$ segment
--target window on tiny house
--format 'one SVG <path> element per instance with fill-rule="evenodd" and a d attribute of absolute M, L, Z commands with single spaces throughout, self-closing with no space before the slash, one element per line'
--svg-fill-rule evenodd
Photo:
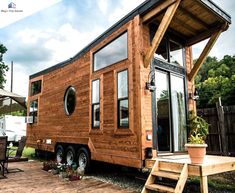
<path fill-rule="evenodd" d="M 34 100 L 30 102 L 30 111 L 29 116 L 32 116 L 33 118 L 33 123 L 37 123 L 38 119 L 37 121 L 38 111 L 38 100 Z"/>
<path fill-rule="evenodd" d="M 183 50 L 184 48 L 179 44 L 173 41 L 166 38 L 164 38 L 161 42 L 155 54 L 155 57 L 162 60 L 166 60 L 165 61 L 177 66 L 184 67 L 184 63 Z"/>
<path fill-rule="evenodd" d="M 172 41 L 171 40 L 169 44 L 170 50 L 170 61 L 171 63 L 176 65 L 179 66 L 183 67 L 184 66 L 183 57 L 183 49 L 181 45 Z"/>
<path fill-rule="evenodd" d="M 167 47 L 168 47 L 168 40 L 165 38 L 163 38 L 161 43 L 158 48 L 155 54 L 155 58 L 156 57 L 167 62 L 168 62 L 168 60 L 169 56 Z"/>
<path fill-rule="evenodd" d="M 70 115 L 74 112 L 76 104 L 76 92 L 75 88 L 70 86 L 66 91 L 65 93 L 64 100 L 64 107 L 66 115 Z"/>
<path fill-rule="evenodd" d="M 100 80 L 98 79 L 93 81 L 92 82 L 92 126 L 93 128 L 97 128 L 100 127 Z"/>
<path fill-rule="evenodd" d="M 128 127 L 129 125 L 129 109 L 128 92 L 128 72 L 127 70 L 123 70 L 125 71 L 118 72 L 118 108 L 118 127 Z"/>
<path fill-rule="evenodd" d="M 120 36 L 104 47 L 102 48 L 94 54 L 94 57 L 93 70 L 96 71 L 111 65 L 120 61 L 128 58 L 128 46 L 127 42 L 128 36 L 126 31 L 125 33 Z"/>
<path fill-rule="evenodd" d="M 38 80 L 31 83 L 31 96 L 38 94 L 41 92 L 41 85 L 42 81 L 40 80 Z"/>

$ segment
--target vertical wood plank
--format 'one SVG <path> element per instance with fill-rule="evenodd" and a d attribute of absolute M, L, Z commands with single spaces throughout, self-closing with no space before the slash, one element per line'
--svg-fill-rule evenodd
<path fill-rule="evenodd" d="M 208 193 L 208 181 L 207 176 L 201 176 L 200 179 L 200 187 L 201 193 Z"/>
<path fill-rule="evenodd" d="M 226 135 L 225 124 L 225 120 L 223 107 L 221 103 L 221 98 L 219 98 L 219 102 L 216 103 L 216 105 L 218 116 L 219 126 L 221 134 L 221 138 L 222 146 L 223 154 L 227 155 L 228 151 L 227 144 Z"/>

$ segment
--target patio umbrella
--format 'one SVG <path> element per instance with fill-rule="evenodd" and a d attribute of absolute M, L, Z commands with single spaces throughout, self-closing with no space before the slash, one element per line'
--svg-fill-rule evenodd
<path fill-rule="evenodd" d="M 17 102 L 24 107 L 27 108 L 25 102 L 25 97 L 23 97 L 17 94 L 7 91 L 3 89 L 0 89 L 0 99 L 6 98 L 8 97 L 12 99 Z"/>

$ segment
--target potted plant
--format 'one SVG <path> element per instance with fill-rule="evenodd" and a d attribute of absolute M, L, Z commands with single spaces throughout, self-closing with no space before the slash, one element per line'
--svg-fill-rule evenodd
<path fill-rule="evenodd" d="M 205 141 L 208 134 L 208 130 L 209 124 L 202 118 L 196 115 L 195 114 L 194 112 L 190 112 L 188 122 L 188 126 L 190 130 L 189 143 L 185 144 L 185 146 L 188 151 L 191 161 L 192 164 L 199 164 L 203 163 L 205 155 L 206 155 L 206 149 L 207 145 Z"/>

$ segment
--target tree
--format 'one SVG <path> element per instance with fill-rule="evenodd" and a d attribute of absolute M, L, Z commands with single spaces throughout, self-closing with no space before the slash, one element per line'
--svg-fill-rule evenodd
<path fill-rule="evenodd" d="M 222 60 L 218 61 L 216 57 L 208 57 L 199 72 L 195 79 L 196 88 L 199 90 L 199 100 L 197 104 L 200 107 L 208 107 L 213 106 L 217 102 L 219 97 L 221 97 L 223 105 L 235 105 L 235 56 L 230 56 L 226 55 Z"/>
<path fill-rule="evenodd" d="M 3 61 L 3 54 L 6 53 L 7 49 L 3 44 L 0 44 L 0 87 L 1 89 L 5 87 L 3 85 L 6 81 L 5 77 L 6 75 L 6 70 L 7 72 L 9 68 L 8 67 Z"/>

